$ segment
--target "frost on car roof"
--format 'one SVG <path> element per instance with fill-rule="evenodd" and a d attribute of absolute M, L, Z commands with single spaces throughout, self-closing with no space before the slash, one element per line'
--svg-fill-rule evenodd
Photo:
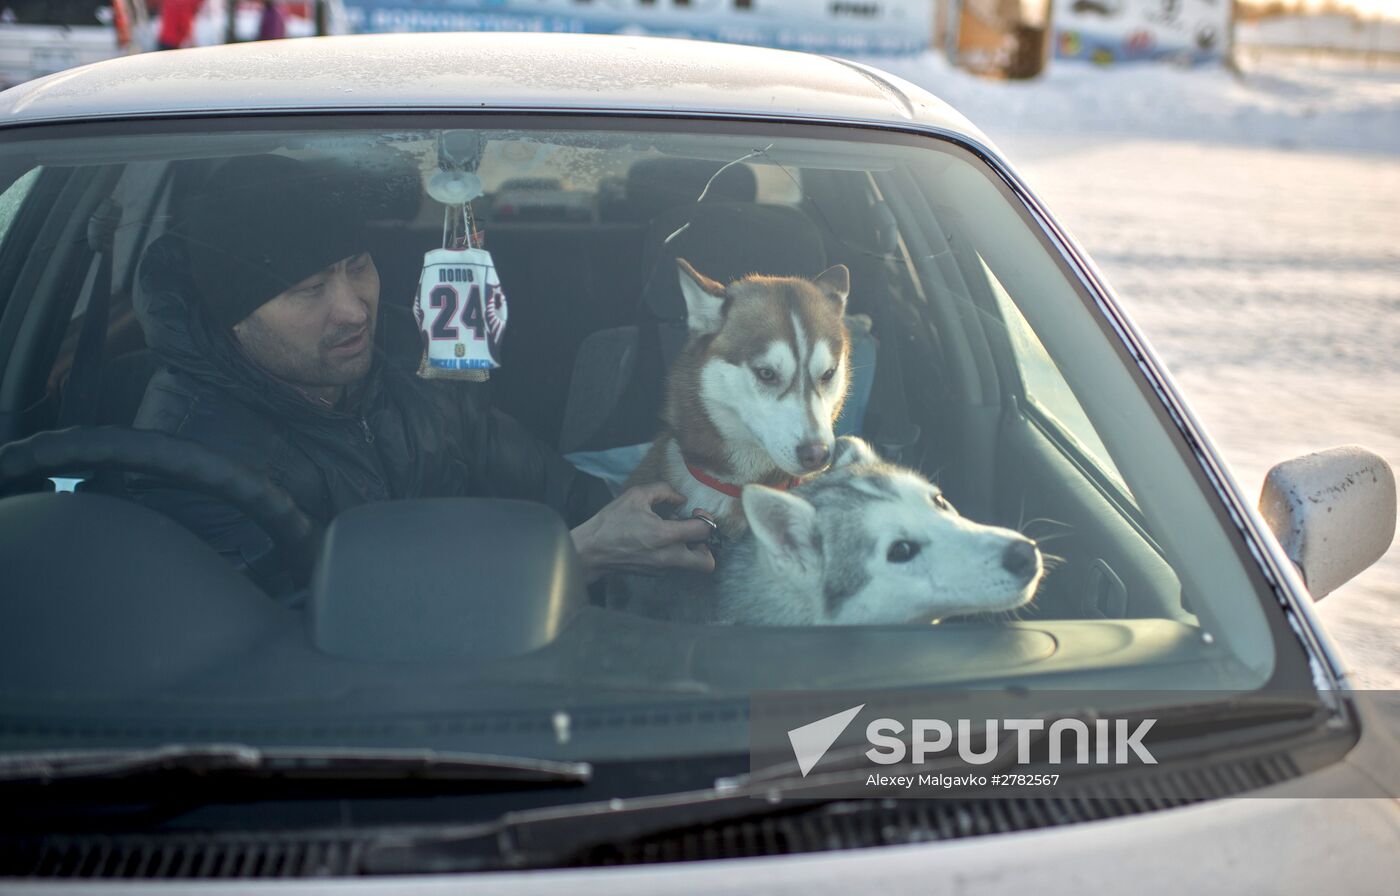
<path fill-rule="evenodd" d="M 933 95 L 898 79 L 854 63 L 804 53 L 680 40 L 626 36 L 479 34 L 370 35 L 253 43 L 123 57 L 55 74 L 0 94 L 0 120 L 10 125 L 49 121 L 141 115 L 372 109 L 525 109 L 673 111 L 766 115 L 935 126 L 981 138 L 968 121 Z"/>

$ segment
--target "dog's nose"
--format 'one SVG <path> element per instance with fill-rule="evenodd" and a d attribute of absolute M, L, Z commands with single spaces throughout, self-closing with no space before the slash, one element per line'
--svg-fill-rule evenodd
<path fill-rule="evenodd" d="M 1003 554 L 1002 561 L 1004 569 L 1016 576 L 1028 580 L 1036 573 L 1040 565 L 1039 552 L 1034 542 L 1027 540 L 1018 540 L 1011 543 Z"/>
<path fill-rule="evenodd" d="M 796 449 L 797 458 L 804 470 L 814 471 L 820 469 L 826 465 L 830 458 L 831 446 L 822 442 L 810 442 L 801 444 Z"/>

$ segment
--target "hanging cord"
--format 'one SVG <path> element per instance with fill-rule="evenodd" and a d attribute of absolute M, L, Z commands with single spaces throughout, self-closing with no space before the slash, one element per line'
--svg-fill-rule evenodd
<path fill-rule="evenodd" d="M 460 250 L 478 247 L 479 235 L 475 230 L 469 204 L 455 205 L 444 205 L 444 218 L 442 243 L 444 249 Z"/>
<path fill-rule="evenodd" d="M 482 235 L 477 228 L 470 202 L 463 205 L 463 210 L 464 224 L 466 228 L 468 248 L 482 248 Z"/>
<path fill-rule="evenodd" d="M 729 168 L 755 158 L 765 155 L 775 144 L 771 143 L 761 149 L 758 149 L 727 163 L 714 172 L 708 180 L 695 202 L 698 203 L 703 202 L 715 180 Z M 687 222 L 666 237 L 663 243 L 667 245 L 689 228 L 691 222 Z"/>

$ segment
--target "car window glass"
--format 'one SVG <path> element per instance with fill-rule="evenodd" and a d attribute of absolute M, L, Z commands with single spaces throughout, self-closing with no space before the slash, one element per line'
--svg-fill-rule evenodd
<path fill-rule="evenodd" d="M 93 705 L 131 741 L 373 744 L 588 759 L 691 755 L 702 727 L 710 750 L 732 749 L 741 711 L 710 709 L 767 688 L 1037 687 L 1051 680 L 1087 687 L 1173 687 L 1188 679 L 1226 690 L 1259 686 L 1298 659 L 1269 623 L 1274 605 L 1213 486 L 1079 280 L 1008 186 L 975 152 L 940 138 L 793 125 L 532 116 L 343 118 L 211 123 L 145 122 L 31 129 L 0 152 L 66 175 L 6 239 L 36 234 L 17 262 L 0 338 L 14 338 L 0 383 L 0 420 L 21 438 L 80 421 L 183 438 L 255 471 L 336 538 L 298 554 L 297 528 L 249 518 L 244 493 L 204 494 L 176 471 L 72 469 L 95 494 L 57 509 L 107 508 L 64 529 L 103 541 L 77 565 L 57 536 L 29 548 L 35 572 L 0 602 L 54 625 L 0 627 L 0 677 L 57 719 L 46 745 L 103 742 Z M 738 507 L 741 527 L 712 536 L 719 571 L 707 580 L 649 576 L 637 593 L 610 573 L 583 584 L 572 535 L 636 476 L 661 477 L 707 513 Z M 105 330 L 87 318 L 100 271 L 86 240 L 92 213 L 109 199 L 121 208 Z M 330 384 L 282 362 L 327 359 L 365 359 L 355 374 Z M 651 442 L 680 416 L 701 435 L 646 467 Z M 0 231 L 35 181 L 33 170 L 0 196 Z M 744 486 L 768 501 L 763 542 L 747 525 Z M 759 450 L 772 462 L 757 483 L 724 479 Z M 62 622 L 97 613 L 122 635 L 102 638 Z M 841 436 L 862 439 L 870 454 L 827 456 Z M 278 266 L 303 249 L 328 254 L 293 272 Z M 809 418 L 831 427 L 831 444 L 803 436 Z M 818 496 L 824 477 L 853 477 Z M 265 352 L 310 334 L 293 352 Z"/>
<path fill-rule="evenodd" d="M 1101 470 L 1107 474 L 1123 489 L 1127 487 L 1103 443 L 1059 369 L 1004 288 L 984 260 L 979 259 L 993 291 L 1008 334 L 1027 399 L 1082 451 L 1090 456 Z"/>
<path fill-rule="evenodd" d="M 38 179 L 41 169 L 34 168 L 24 174 L 13 182 L 0 196 L 0 243 L 9 230 L 24 200 Z"/>

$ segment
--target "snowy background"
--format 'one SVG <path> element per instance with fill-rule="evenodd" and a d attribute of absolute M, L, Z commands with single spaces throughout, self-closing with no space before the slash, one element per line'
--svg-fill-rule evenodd
<path fill-rule="evenodd" d="M 1361 443 L 1400 467 L 1400 62 L 1250 51 L 1241 53 L 1245 74 L 1145 65 L 1108 70 L 1060 61 L 1033 83 L 976 80 L 931 54 L 915 60 L 873 62 L 940 95 L 984 130 L 1092 256 L 1167 364 L 1247 493 L 1257 495 L 1268 467 L 1280 460 L 1337 444 Z M 1325 625 L 1361 687 L 1400 689 L 1400 549 L 1393 545 L 1382 561 L 1317 605 Z"/>

